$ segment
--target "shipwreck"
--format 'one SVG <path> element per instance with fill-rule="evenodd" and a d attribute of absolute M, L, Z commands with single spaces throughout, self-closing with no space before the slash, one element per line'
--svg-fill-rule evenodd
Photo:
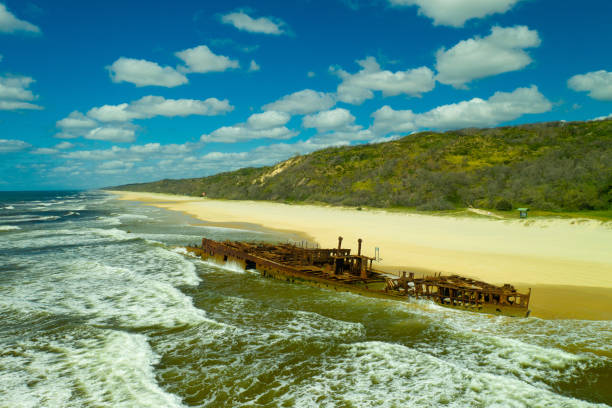
<path fill-rule="evenodd" d="M 414 272 L 402 272 L 401 276 L 393 275 L 373 268 L 374 258 L 361 254 L 362 240 L 358 240 L 357 254 L 351 254 L 351 249 L 342 248 L 342 237 L 338 237 L 338 248 L 327 249 L 313 248 L 287 243 L 272 244 L 231 241 L 218 242 L 203 237 L 201 245 L 191 245 L 186 247 L 187 251 L 204 259 L 219 263 L 233 262 L 239 264 L 246 270 L 256 270 L 264 277 L 273 278 L 293 283 L 303 283 L 332 290 L 351 292 L 371 297 L 399 300 L 416 299 L 426 299 L 447 307 L 485 313 L 519 317 L 529 316 L 529 304 L 531 289 L 526 293 L 520 293 L 511 285 L 498 286 L 456 275 L 438 275 L 417 277 Z"/>

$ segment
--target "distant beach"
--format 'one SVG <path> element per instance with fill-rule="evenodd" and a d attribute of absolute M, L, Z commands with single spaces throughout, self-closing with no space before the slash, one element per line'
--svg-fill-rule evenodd
<path fill-rule="evenodd" d="M 115 191 L 122 200 L 135 201 L 188 214 L 205 221 L 221 225 L 229 223 L 255 224 L 268 228 L 301 232 L 305 239 L 325 247 L 335 246 L 339 235 L 343 236 L 345 247 L 355 248 L 358 237 L 364 240 L 364 253 L 373 256 L 376 247 L 380 248 L 380 268 L 391 271 L 410 270 L 420 273 L 439 272 L 446 274 L 459 274 L 498 284 L 511 283 L 522 290 L 532 287 L 533 293 L 531 308 L 536 316 L 548 318 L 574 318 L 602 320 L 612 320 L 612 224 L 589 220 L 545 218 L 524 220 L 507 220 L 415 214 L 370 209 L 361 211 L 350 208 L 304 205 L 292 205 L 268 202 L 219 200 L 151 193 Z"/>

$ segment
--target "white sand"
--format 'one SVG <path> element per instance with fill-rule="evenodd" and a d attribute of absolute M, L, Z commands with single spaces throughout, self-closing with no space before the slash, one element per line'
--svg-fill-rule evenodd
<path fill-rule="evenodd" d="M 612 288 L 612 224 L 589 220 L 554 219 L 504 220 L 485 218 L 439 216 L 369 210 L 359 211 L 354 209 L 307 205 L 290 205 L 268 202 L 217 200 L 149 193 L 116 192 L 124 200 L 140 201 L 171 210 L 181 211 L 203 220 L 219 223 L 233 222 L 259 224 L 267 228 L 304 232 L 323 247 L 336 247 L 338 235 L 344 236 L 343 247 L 356 249 L 358 237 L 364 240 L 364 254 L 373 256 L 375 247 L 380 247 L 381 267 L 400 266 L 410 269 L 456 273 L 496 283 L 514 283 L 522 286 L 547 284 Z"/>

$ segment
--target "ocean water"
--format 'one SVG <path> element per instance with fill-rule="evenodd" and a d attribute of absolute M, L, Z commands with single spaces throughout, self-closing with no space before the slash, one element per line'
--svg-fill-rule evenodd
<path fill-rule="evenodd" d="M 0 194 L 0 407 L 492 407 L 591 407 L 612 405 L 612 321 L 516 319 L 449 310 L 427 302 L 404 303 L 372 299 L 266 279 L 232 265 L 214 265 L 189 256 L 180 246 L 197 242 L 202 238 L 285 241 L 299 238 L 272 232 L 213 227 L 182 215 L 147 206 L 118 201 L 104 192 L 38 192 Z"/>

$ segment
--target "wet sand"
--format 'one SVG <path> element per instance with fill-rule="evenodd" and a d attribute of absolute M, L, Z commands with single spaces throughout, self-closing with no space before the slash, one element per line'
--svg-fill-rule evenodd
<path fill-rule="evenodd" d="M 343 235 L 343 247 L 356 248 L 357 238 L 364 238 L 364 254 L 374 256 L 374 247 L 379 247 L 382 260 L 377 266 L 390 270 L 411 270 L 424 273 L 432 271 L 448 274 L 456 273 L 497 284 L 510 283 L 521 289 L 533 288 L 531 308 L 534 316 L 550 318 L 612 319 L 612 224 L 589 220 L 555 219 L 506 220 L 428 215 L 333 207 L 306 205 L 291 205 L 269 202 L 218 200 L 150 193 L 126 192 L 115 192 L 123 200 L 137 201 L 171 210 L 183 212 L 205 221 L 220 223 L 250 223 L 274 229 L 304 232 L 305 237 L 325 247 L 337 246 L 337 235 Z"/>

